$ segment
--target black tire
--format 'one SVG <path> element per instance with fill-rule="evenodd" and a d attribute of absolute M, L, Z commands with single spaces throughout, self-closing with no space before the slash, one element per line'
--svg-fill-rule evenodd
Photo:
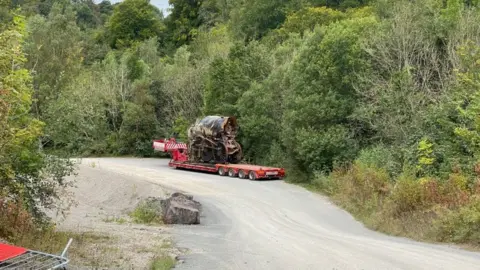
<path fill-rule="evenodd" d="M 248 175 L 249 179 L 252 180 L 257 180 L 256 173 L 254 171 L 250 171 Z"/>
<path fill-rule="evenodd" d="M 224 167 L 220 167 L 218 170 L 219 175 L 221 176 L 225 176 L 226 175 L 225 170 L 225 168 Z"/>
<path fill-rule="evenodd" d="M 231 168 L 228 170 L 228 175 L 231 177 L 236 177 L 235 171 Z"/>
<path fill-rule="evenodd" d="M 246 175 L 244 170 L 239 170 L 238 175 L 239 178 L 243 179 L 247 178 L 247 175 Z"/>

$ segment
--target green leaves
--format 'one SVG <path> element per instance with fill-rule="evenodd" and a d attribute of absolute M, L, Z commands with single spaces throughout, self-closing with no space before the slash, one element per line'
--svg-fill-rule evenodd
<path fill-rule="evenodd" d="M 79 71 L 82 60 L 82 46 L 80 29 L 76 24 L 76 20 L 74 11 L 71 5 L 59 2 L 60 3 L 54 3 L 49 14 L 48 18 L 36 15 L 29 18 L 27 27 L 29 34 L 25 48 L 25 51 L 28 56 L 28 63 L 27 67 L 32 71 L 34 81 L 33 82 L 36 96 L 35 111 L 40 118 L 43 111 L 49 103 L 53 103 L 58 97 L 66 83 Z"/>
<path fill-rule="evenodd" d="M 197 29 L 200 25 L 201 21 L 199 17 L 199 12 L 202 1 L 196 0 L 169 0 L 169 4 L 173 6 L 171 13 L 166 19 L 166 24 L 167 28 L 168 38 L 174 45 L 177 48 L 190 43 L 194 39 L 197 34 Z"/>
<path fill-rule="evenodd" d="M 113 13 L 106 26 L 108 31 L 108 35 L 110 40 L 110 44 L 112 48 L 127 48 L 131 46 L 136 42 L 145 40 L 155 36 L 161 35 L 165 28 L 157 9 L 149 3 L 149 0 L 125 0 L 116 6 Z"/>
<path fill-rule="evenodd" d="M 303 34 L 304 31 L 308 30 L 313 31 L 315 26 L 322 26 L 340 20 L 345 19 L 347 15 L 345 13 L 332 9 L 325 7 L 309 7 L 300 10 L 288 16 L 280 31 L 284 32 L 293 33 L 298 33 Z"/>
<path fill-rule="evenodd" d="M 465 144 L 478 160 L 480 157 L 480 120 L 479 116 L 480 110 L 480 78 L 478 75 L 480 68 L 479 62 L 480 56 L 480 46 L 468 41 L 466 45 L 461 47 L 459 51 L 459 54 L 462 60 L 462 70 L 457 71 L 458 85 L 454 96 L 457 106 L 456 110 L 460 120 L 454 130 L 454 134 L 458 136 Z"/>
<path fill-rule="evenodd" d="M 23 66 L 26 59 L 21 47 L 26 32 L 24 18 L 15 14 L 12 24 L 4 31 L 0 33 L 0 85 L 0 122 L 2 127 L 0 131 L 0 166 L 0 193 L 7 193 L 11 199 L 25 202 L 23 206 L 37 217 L 41 216 L 41 208 L 53 208 L 57 202 L 59 189 L 69 184 L 63 181 L 64 176 L 70 174 L 69 165 L 60 165 L 56 168 L 66 169 L 61 172 L 53 172 L 49 166 L 54 166 L 55 162 L 48 159 L 39 149 L 39 139 L 42 134 L 44 123 L 36 119 L 31 115 L 32 95 L 33 91 L 29 72 Z"/>
<path fill-rule="evenodd" d="M 354 130 L 350 128 L 349 116 L 352 112 L 356 102 L 356 93 L 353 87 L 352 73 L 368 68 L 359 44 L 361 37 L 374 27 L 376 22 L 373 18 L 362 18 L 342 21 L 332 24 L 327 28 L 316 29 L 312 36 L 308 37 L 287 75 L 292 84 L 286 92 L 282 137 L 285 145 L 293 139 L 296 143 L 290 147 L 296 154 L 296 158 L 300 160 L 309 168 L 310 172 L 317 170 L 331 169 L 334 162 L 348 160 L 356 154 L 358 142 L 353 139 L 355 135 Z"/>
<path fill-rule="evenodd" d="M 236 106 L 237 101 L 241 96 L 250 86 L 253 81 L 261 81 L 267 77 L 271 69 L 271 59 L 269 58 L 265 47 L 256 43 L 252 43 L 246 47 L 239 44 L 231 48 L 228 59 L 215 59 L 210 66 L 210 70 L 207 81 L 204 98 L 204 114 L 239 115 Z"/>

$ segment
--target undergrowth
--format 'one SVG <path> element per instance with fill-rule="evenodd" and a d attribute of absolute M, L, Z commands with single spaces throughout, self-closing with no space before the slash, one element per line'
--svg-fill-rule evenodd
<path fill-rule="evenodd" d="M 90 258 L 89 250 L 85 250 L 87 244 L 104 243 L 109 237 L 87 232 L 65 232 L 56 230 L 55 226 L 47 221 L 39 222 L 32 217 L 19 203 L 0 198 L 0 238 L 4 239 L 10 244 L 20 246 L 29 249 L 52 254 L 60 255 L 68 243 L 69 239 L 73 239 L 72 243 L 67 251 L 67 256 L 74 263 L 86 263 L 85 260 Z"/>
<path fill-rule="evenodd" d="M 471 181 L 459 172 L 451 173 L 447 179 L 439 179 L 431 177 L 418 178 L 407 170 L 395 177 L 390 176 L 387 170 L 358 161 L 351 166 L 338 168 L 328 175 L 317 174 L 309 188 L 319 191 L 327 195 L 336 203 L 349 212 L 357 219 L 361 221 L 369 228 L 393 235 L 409 237 L 418 240 L 430 242 L 450 242 L 464 244 L 476 248 L 480 247 L 480 180 Z"/>
<path fill-rule="evenodd" d="M 146 202 L 142 202 L 130 213 L 130 217 L 132 218 L 135 223 L 152 224 L 163 224 L 162 218 L 161 217 L 156 209 L 147 203 Z"/>
<path fill-rule="evenodd" d="M 150 269 L 153 270 L 168 270 L 174 268 L 176 264 L 176 259 L 169 255 L 167 251 L 171 248 L 172 248 L 172 243 L 169 241 L 163 241 L 161 245 L 156 247 L 157 253 L 157 254 L 152 260 L 150 264 Z"/>
<path fill-rule="evenodd" d="M 150 267 L 151 270 L 168 270 L 174 268 L 174 267 L 176 263 L 175 259 L 170 256 L 162 254 L 160 255 L 155 257 L 152 261 Z"/>

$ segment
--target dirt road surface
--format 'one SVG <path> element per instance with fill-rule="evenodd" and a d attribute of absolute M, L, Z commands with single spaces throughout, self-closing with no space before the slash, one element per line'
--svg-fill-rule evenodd
<path fill-rule="evenodd" d="M 57 229 L 70 233 L 70 237 L 75 238 L 71 245 L 69 257 L 71 261 L 68 270 L 107 269 L 147 269 L 154 258 L 164 253 L 167 257 L 177 255 L 182 252 L 169 245 L 171 234 L 169 227 L 139 224 L 132 222 L 129 213 L 134 210 L 142 199 L 150 196 L 163 197 L 167 195 L 165 189 L 156 184 L 146 182 L 142 177 L 124 176 L 112 171 L 100 169 L 93 166 L 86 166 L 82 164 L 79 168 L 77 177 L 73 176 L 68 178 L 76 178 L 76 184 L 73 190 L 74 199 L 77 204 L 72 207 L 65 218 L 59 216 L 54 212 L 47 212 L 57 223 Z"/>
<path fill-rule="evenodd" d="M 168 167 L 168 161 L 160 159 L 110 158 L 83 159 L 83 163 L 95 164 L 97 168 L 126 176 L 141 178 L 146 182 L 189 193 L 203 204 L 204 210 L 200 226 L 175 226 L 172 231 L 176 245 L 190 250 L 182 257 L 185 261 L 175 269 L 321 269 L 350 269 L 410 269 L 450 269 L 455 270 L 480 269 L 480 254 L 442 245 L 425 244 L 401 238 L 391 237 L 368 230 L 344 211 L 333 205 L 326 198 L 281 181 L 271 181 L 257 182 L 241 179 L 172 169 Z"/>

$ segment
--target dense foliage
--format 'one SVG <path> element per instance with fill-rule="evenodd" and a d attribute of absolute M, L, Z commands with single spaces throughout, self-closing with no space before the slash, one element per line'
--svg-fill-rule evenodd
<path fill-rule="evenodd" d="M 66 187 L 70 186 L 71 182 L 63 178 L 73 172 L 73 167 L 70 161 L 46 154 L 39 147 L 39 140 L 44 127 L 44 123 L 35 118 L 31 112 L 33 87 L 31 75 L 25 67 L 26 58 L 22 48 L 25 35 L 25 18 L 17 14 L 11 13 L 10 22 L 2 25 L 2 31 L 0 35 L 0 92 L 0 121 L 1 125 L 0 134 L 0 205 L 1 220 L 6 219 L 3 213 L 7 212 L 6 208 L 10 208 L 16 205 L 18 209 L 27 213 L 35 220 L 43 223 L 46 219 L 43 210 L 55 208 L 60 211 L 65 210 L 64 206 L 69 206 L 61 203 L 69 198 L 62 196 Z M 10 236 L 14 228 L 4 227 L 5 224 L 0 224 L 0 236 Z"/>
<path fill-rule="evenodd" d="M 374 227 L 387 231 L 409 234 L 418 222 L 424 222 L 435 239 L 480 244 L 480 237 L 470 232 L 478 227 L 480 130 L 479 125 L 480 91 L 480 12 L 477 1 L 449 0 L 408 1 L 388 0 L 365 1 L 355 0 L 324 1 L 242 0 L 170 0 L 171 8 L 167 17 L 145 0 L 128 0 L 115 4 L 106 1 L 96 4 L 92 0 L 30 1 L 4 1 L 9 8 L 27 17 L 25 41 L 17 40 L 11 29 L 17 25 L 18 17 L 2 12 L 2 44 L 10 54 L 2 54 L 2 93 L 0 121 L 10 128 L 0 131 L 1 147 L 9 147 L 9 152 L 0 152 L 2 178 L 9 187 L 15 171 L 26 177 L 37 174 L 43 155 L 37 148 L 39 141 L 46 151 L 69 153 L 75 155 L 152 155 L 151 140 L 177 132 L 184 139 L 187 126 L 199 117 L 210 114 L 236 115 L 241 126 L 240 138 L 248 161 L 286 167 L 289 181 L 308 184 L 329 194 L 345 207 Z M 25 62 L 24 69 L 10 69 L 12 56 L 19 65 Z M 36 166 L 17 167 L 26 159 Z M 23 43 L 23 48 L 12 46 L 10 42 Z"/>

